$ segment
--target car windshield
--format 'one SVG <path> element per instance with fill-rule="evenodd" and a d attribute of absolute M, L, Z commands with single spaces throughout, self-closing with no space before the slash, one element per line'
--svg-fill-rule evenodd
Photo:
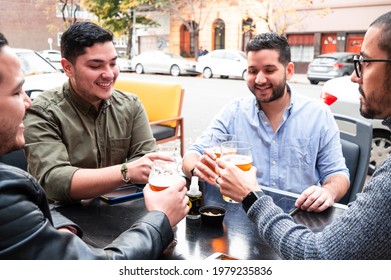
<path fill-rule="evenodd" d="M 17 53 L 16 53 L 20 59 L 21 62 L 21 66 L 23 74 L 27 76 L 29 75 L 33 75 L 45 73 L 54 73 L 58 71 L 52 66 L 43 58 L 34 52 L 19 52 Z"/>
<path fill-rule="evenodd" d="M 183 59 L 183 57 L 175 54 L 170 53 L 166 53 L 166 55 L 167 55 L 174 59 Z"/>
<path fill-rule="evenodd" d="M 247 60 L 246 55 L 244 52 L 238 52 L 238 54 L 242 56 L 245 60 Z"/>
<path fill-rule="evenodd" d="M 338 59 L 331 57 L 317 57 L 319 58 L 315 58 L 313 62 L 315 64 L 329 64 L 333 63 Z"/>

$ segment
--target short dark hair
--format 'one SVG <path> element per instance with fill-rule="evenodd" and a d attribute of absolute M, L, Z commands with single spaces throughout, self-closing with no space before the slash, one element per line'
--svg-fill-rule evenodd
<path fill-rule="evenodd" d="M 8 42 L 4 35 L 1 32 L 0 34 L 0 54 L 1 52 L 3 47 L 8 45 Z M 0 83 L 2 82 L 3 78 L 2 73 L 0 73 Z"/>
<path fill-rule="evenodd" d="M 388 56 L 388 58 L 391 58 L 391 12 L 387 12 L 379 17 L 369 25 L 372 27 L 372 26 L 377 27 L 382 29 L 378 44 L 379 49 L 380 49 L 386 52 Z"/>
<path fill-rule="evenodd" d="M 8 42 L 4 35 L 1 33 L 0 34 L 0 49 L 6 45 L 8 45 Z"/>
<path fill-rule="evenodd" d="M 246 46 L 246 53 L 253 51 L 258 51 L 268 49 L 277 50 L 279 53 L 279 62 L 285 66 L 291 61 L 291 54 L 290 47 L 286 38 L 282 35 L 272 32 L 264 33 L 257 35 L 248 42 Z"/>
<path fill-rule="evenodd" d="M 97 43 L 102 43 L 109 42 L 113 41 L 113 36 L 112 32 L 101 27 L 94 23 L 90 22 L 79 22 L 70 26 L 67 31 L 64 32 L 61 37 L 61 54 L 63 58 L 65 58 L 72 63 L 75 63 L 77 57 L 84 54 L 87 47 L 90 47 Z"/>

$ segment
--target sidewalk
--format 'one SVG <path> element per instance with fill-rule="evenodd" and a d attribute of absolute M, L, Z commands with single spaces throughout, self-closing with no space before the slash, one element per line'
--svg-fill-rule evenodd
<path fill-rule="evenodd" d="M 293 83 L 297 83 L 310 84 L 309 80 L 307 78 L 306 74 L 294 74 L 294 75 L 290 81 L 289 82 Z"/>

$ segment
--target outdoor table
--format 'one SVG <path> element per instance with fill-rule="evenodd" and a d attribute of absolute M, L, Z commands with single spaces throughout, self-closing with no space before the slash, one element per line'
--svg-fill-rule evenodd
<path fill-rule="evenodd" d="M 174 228 L 175 242 L 160 258 L 165 259 L 189 259 L 202 260 L 216 253 L 223 253 L 238 259 L 260 259 L 280 259 L 279 255 L 260 238 L 255 224 L 248 219 L 240 203 L 229 203 L 224 201 L 217 187 L 200 185 L 203 192 L 203 204 L 224 206 L 227 211 L 222 226 L 209 226 L 202 224 L 200 219 L 193 220 L 185 218 Z M 78 224 L 84 231 L 83 239 L 89 244 L 96 247 L 103 247 L 115 239 L 121 233 L 126 230 L 138 219 L 146 213 L 143 196 L 135 199 L 114 204 L 109 204 L 98 198 L 83 201 L 79 203 L 59 206 L 57 210 Z M 321 231 L 327 225 L 343 213 L 346 208 L 346 205 L 334 204 L 334 206 L 321 213 L 298 211 L 293 217 L 296 222 L 307 226 L 315 232 Z M 299 195 L 291 193 L 263 187 L 264 191 L 278 203 L 285 199 L 295 199 Z"/>

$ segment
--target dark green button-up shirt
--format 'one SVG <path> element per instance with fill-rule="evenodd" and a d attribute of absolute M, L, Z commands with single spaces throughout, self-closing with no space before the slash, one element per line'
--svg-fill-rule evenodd
<path fill-rule="evenodd" d="M 112 97 L 103 101 L 101 108 L 97 111 L 93 106 L 82 99 L 75 93 L 67 81 L 62 87 L 46 91 L 38 96 L 33 102 L 33 106 L 29 109 L 24 123 L 26 127 L 25 131 L 26 145 L 25 149 L 29 165 L 29 172 L 35 177 L 45 189 L 49 198 L 60 201 L 70 201 L 69 192 L 71 180 L 74 172 L 79 168 L 99 168 L 106 167 L 137 159 L 156 149 L 156 143 L 153 137 L 146 112 L 139 99 L 134 95 L 114 90 Z"/>

